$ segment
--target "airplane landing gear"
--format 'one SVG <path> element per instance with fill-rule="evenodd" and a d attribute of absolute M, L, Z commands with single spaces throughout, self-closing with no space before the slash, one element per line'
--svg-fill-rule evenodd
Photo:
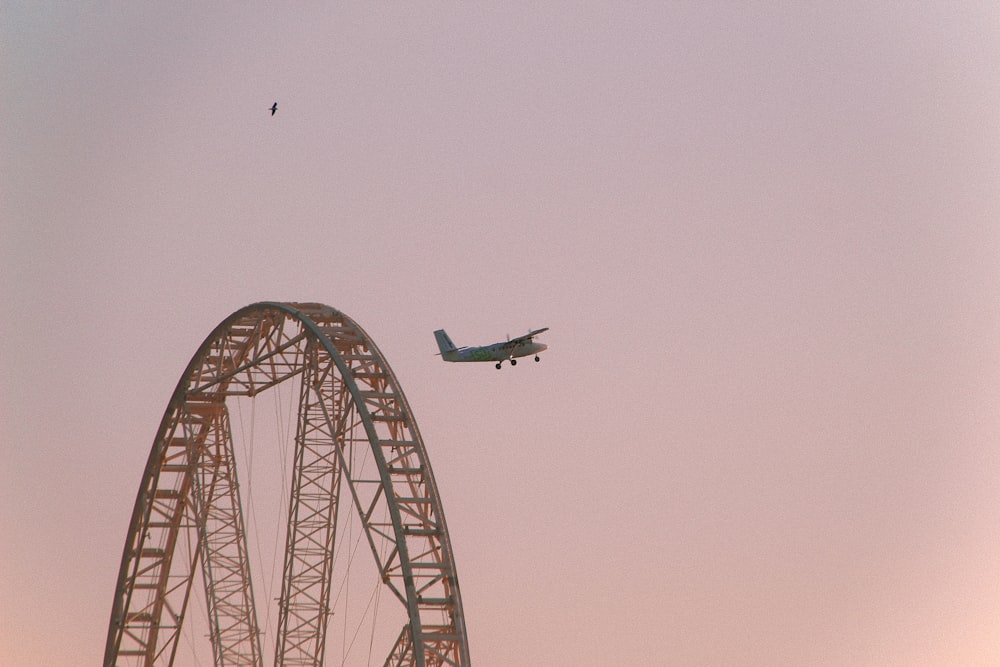
<path fill-rule="evenodd" d="M 535 363 L 540 361 L 540 357 L 536 355 L 534 358 Z"/>
<path fill-rule="evenodd" d="M 501 370 L 502 363 L 500 362 L 498 362 L 495 367 L 499 370 L 500 368 Z"/>
<path fill-rule="evenodd" d="M 512 366 L 516 365 L 517 362 L 516 359 L 512 359 L 514 358 L 510 359 L 510 363 Z"/>

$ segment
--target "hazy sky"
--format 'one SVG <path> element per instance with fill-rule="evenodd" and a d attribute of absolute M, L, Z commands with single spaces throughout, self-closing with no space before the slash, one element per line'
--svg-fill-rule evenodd
<path fill-rule="evenodd" d="M 100 663 L 124 538 L 143 467 L 172 388 L 201 341 L 228 313 L 260 300 L 321 301 L 352 315 L 377 341 L 402 383 L 424 435 L 454 542 L 474 663 L 478 666 L 978 666 L 1000 664 L 1000 4 L 982 3 L 274 3 L 116 3 L 7 1 L 0 5 L 0 411 L 0 664 L 69 666 Z M 549 325 L 543 362 L 504 367 L 442 364 L 431 331 L 444 326 L 458 344 L 483 343 Z"/>

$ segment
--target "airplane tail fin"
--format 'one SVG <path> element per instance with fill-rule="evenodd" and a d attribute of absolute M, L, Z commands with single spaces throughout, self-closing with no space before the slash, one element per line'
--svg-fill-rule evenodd
<path fill-rule="evenodd" d="M 434 331 L 435 337 L 440 351 L 443 357 L 447 353 L 457 351 L 456 347 L 447 334 L 444 329 Z"/>

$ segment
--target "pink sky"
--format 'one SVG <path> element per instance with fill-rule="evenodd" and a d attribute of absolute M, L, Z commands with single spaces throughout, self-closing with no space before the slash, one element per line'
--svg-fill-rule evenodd
<path fill-rule="evenodd" d="M 14 2 L 0 5 L 0 307 L 0 664 L 69 666 L 100 663 L 122 547 L 145 459 L 173 386 L 205 335 L 235 309 L 260 300 L 320 301 L 341 309 L 365 327 L 389 359 L 415 411 L 438 482 L 456 553 L 474 664 L 480 667 L 567 665 L 915 666 L 1000 665 L 1000 5 L 981 3 L 530 3 L 342 3 L 289 5 Z M 543 362 L 506 367 L 443 364 L 431 331 L 444 326 L 458 344 L 483 343 L 549 325 Z"/>

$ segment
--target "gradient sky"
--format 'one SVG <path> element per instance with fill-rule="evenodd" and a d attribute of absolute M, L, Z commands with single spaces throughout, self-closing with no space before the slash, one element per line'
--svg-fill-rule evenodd
<path fill-rule="evenodd" d="M 279 3 L 122 3 L 7 1 L 0 5 L 0 341 L 0 664 L 69 666 L 100 663 L 128 519 L 152 439 L 177 379 L 206 334 L 233 310 L 260 300 L 322 301 L 350 314 L 375 338 L 403 384 L 426 442 L 454 542 L 474 663 L 480 667 L 644 665 L 698 666 L 975 666 L 1000 664 L 1000 11 L 998 3 Z M 431 331 L 444 326 L 459 345 L 485 342 L 549 325 L 543 362 L 506 367 L 443 364 Z"/>

